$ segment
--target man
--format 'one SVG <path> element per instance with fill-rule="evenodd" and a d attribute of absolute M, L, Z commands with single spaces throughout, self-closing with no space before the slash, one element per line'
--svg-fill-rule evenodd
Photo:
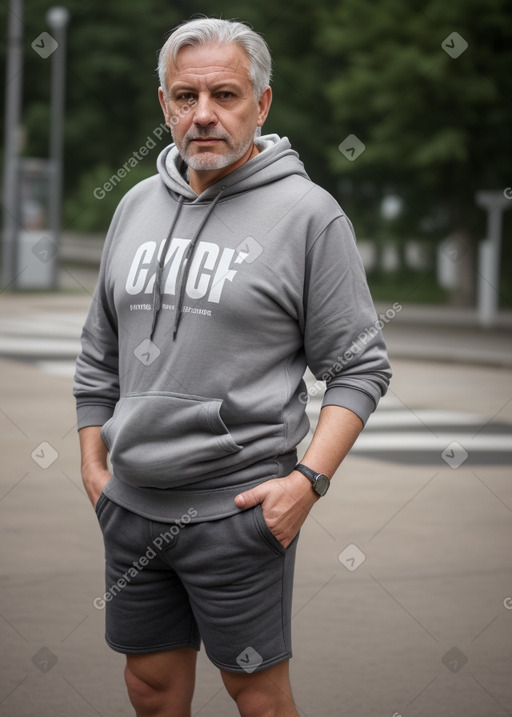
<path fill-rule="evenodd" d="M 390 371 L 381 332 L 368 331 L 377 321 L 349 222 L 333 198 L 309 180 L 289 142 L 274 135 L 258 136 L 271 107 L 270 56 L 264 40 L 242 23 L 202 18 L 178 27 L 159 53 L 160 102 L 175 143 L 160 153 L 157 174 L 133 188 L 120 203 L 107 236 L 97 289 L 83 333 L 75 380 L 83 480 L 100 522 L 106 550 L 106 639 L 111 648 L 126 654 L 126 683 L 137 717 L 182 717 L 189 716 L 200 640 L 243 717 L 296 716 L 289 680 L 291 595 L 295 551 L 300 528 L 388 386 Z M 308 432 L 302 377 L 306 366 L 328 383 L 319 422 L 301 465 L 296 466 L 296 446 Z M 112 476 L 107 465 L 107 451 L 113 467 Z"/>

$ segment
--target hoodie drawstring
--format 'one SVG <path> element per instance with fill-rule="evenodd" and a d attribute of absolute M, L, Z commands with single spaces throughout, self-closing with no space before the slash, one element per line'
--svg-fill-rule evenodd
<path fill-rule="evenodd" d="M 180 320 L 185 291 L 194 251 L 201 233 L 223 191 L 224 186 L 211 202 L 205 216 L 200 224 L 188 246 L 181 265 L 181 277 L 178 301 L 175 307 L 175 318 L 173 332 L 173 342 L 176 337 Z M 184 196 L 181 195 L 179 199 L 179 205 L 161 253 L 158 262 L 153 293 L 153 308 L 152 323 L 150 335 L 150 339 L 152 339 L 161 307 L 161 285 L 163 270 L 167 253 L 184 203 Z"/>
<path fill-rule="evenodd" d="M 185 291 L 193 256 L 199 237 L 215 206 L 224 191 L 224 186 L 218 193 L 212 201 L 205 216 L 197 229 L 195 234 L 188 247 L 183 260 L 181 268 L 181 277 L 178 303 L 175 312 L 175 318 L 173 332 L 173 342 L 176 338 L 179 324 L 181 317 L 181 311 L 183 303 Z"/>
<path fill-rule="evenodd" d="M 184 200 L 184 196 L 180 196 L 177 210 L 159 258 L 158 261 L 153 292 L 153 303 L 152 322 L 150 334 L 150 340 L 152 339 L 156 324 L 157 318 L 161 308 L 161 281 L 166 255 L 169 248 L 176 225 L 180 215 Z"/>

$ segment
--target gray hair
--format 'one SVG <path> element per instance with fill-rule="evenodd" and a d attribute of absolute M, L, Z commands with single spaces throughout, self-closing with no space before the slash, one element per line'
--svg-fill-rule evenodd
<path fill-rule="evenodd" d="M 166 98 L 168 97 L 166 78 L 167 71 L 170 60 L 176 63 L 177 57 L 181 49 L 187 46 L 220 45 L 237 44 L 245 51 L 249 59 L 249 75 L 253 88 L 254 97 L 258 101 L 265 89 L 269 86 L 271 75 L 271 58 L 269 49 L 263 37 L 242 22 L 205 17 L 188 21 L 179 26 L 174 30 L 165 43 L 159 53 L 158 68 L 159 81 Z"/>

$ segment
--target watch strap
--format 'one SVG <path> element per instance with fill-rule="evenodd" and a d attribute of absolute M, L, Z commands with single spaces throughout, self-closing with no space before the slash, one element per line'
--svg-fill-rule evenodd
<path fill-rule="evenodd" d="M 310 468 L 304 464 L 298 463 L 294 469 L 300 472 L 304 475 L 313 483 L 314 483 L 318 474 Z"/>
<path fill-rule="evenodd" d="M 298 463 L 294 469 L 301 473 L 310 480 L 314 490 L 317 494 L 321 496 L 325 495 L 329 487 L 330 483 L 328 476 L 322 473 L 317 473 L 304 464 Z"/>

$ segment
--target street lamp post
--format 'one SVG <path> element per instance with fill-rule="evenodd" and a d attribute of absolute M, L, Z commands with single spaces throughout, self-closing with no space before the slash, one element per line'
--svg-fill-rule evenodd
<path fill-rule="evenodd" d="M 19 228 L 19 155 L 22 82 L 22 71 L 23 67 L 22 58 L 23 18 L 24 6 L 23 0 L 11 0 L 9 8 L 8 49 L 6 75 L 6 99 L 3 190 L 4 224 L 2 263 L 2 283 L 4 287 L 14 287 L 16 282 L 16 245 Z"/>
<path fill-rule="evenodd" d="M 63 171 L 63 138 L 65 86 L 66 34 L 66 30 L 69 19 L 69 11 L 63 7 L 57 6 L 49 9 L 46 18 L 58 47 L 52 55 L 51 106 L 49 153 L 52 169 L 53 180 L 49 203 L 49 223 L 57 249 L 60 244 L 61 227 Z M 58 282 L 58 262 L 54 261 L 52 267 L 52 288 L 56 289 Z"/>

